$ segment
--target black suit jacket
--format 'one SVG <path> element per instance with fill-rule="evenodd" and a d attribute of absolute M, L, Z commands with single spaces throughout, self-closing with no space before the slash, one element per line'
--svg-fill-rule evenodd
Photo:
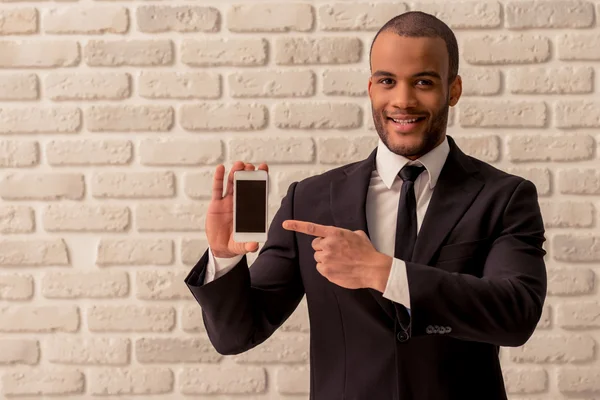
<path fill-rule="evenodd" d="M 285 230 L 281 227 L 283 220 L 296 219 L 367 232 L 365 205 L 370 176 L 375 166 L 376 148 L 368 158 L 292 184 L 272 221 L 267 240 L 252 267 L 248 268 L 246 257 L 228 273 L 215 281 L 202 285 L 208 257 L 207 251 L 184 280 L 202 308 L 205 327 L 217 352 L 229 355 L 244 352 L 262 343 L 289 317 L 306 293 L 310 324 L 310 398 L 316 400 L 426 400 L 507 399 L 498 357 L 499 346 L 518 346 L 524 344 L 533 332 L 541 316 L 547 284 L 543 247 L 544 229 L 535 187 L 530 181 L 501 171 L 462 152 L 449 136 L 450 150 L 419 232 L 413 259 L 406 262 L 411 304 L 411 315 L 373 289 L 348 290 L 331 283 L 316 270 L 311 242 L 314 237 Z"/>

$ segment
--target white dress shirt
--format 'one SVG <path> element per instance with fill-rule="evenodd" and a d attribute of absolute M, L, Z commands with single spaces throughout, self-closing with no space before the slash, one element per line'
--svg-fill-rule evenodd
<path fill-rule="evenodd" d="M 413 161 L 392 152 L 379 140 L 376 158 L 376 169 L 372 172 L 367 195 L 366 208 L 366 217 L 370 239 L 375 248 L 382 253 L 394 257 L 396 224 L 402 181 L 398 174 L 405 165 L 423 165 L 426 169 L 417 178 L 414 185 L 417 208 L 417 230 L 419 231 L 434 189 L 449 152 L 449 145 L 446 137 L 444 142 L 417 160 Z M 405 261 L 394 258 L 391 269 L 383 296 L 390 300 L 401 304 L 410 309 L 410 298 Z M 205 276 L 205 284 L 210 282 L 224 275 L 229 271 L 242 259 L 242 255 L 231 258 L 216 258 L 209 249 L 209 259 Z"/>

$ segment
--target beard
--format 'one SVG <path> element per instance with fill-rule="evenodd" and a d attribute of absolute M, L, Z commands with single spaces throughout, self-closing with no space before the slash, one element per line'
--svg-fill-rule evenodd
<path fill-rule="evenodd" d="M 447 100 L 443 107 L 424 122 L 428 123 L 422 132 L 414 133 L 405 133 L 406 137 L 413 137 L 418 135 L 418 140 L 414 141 L 403 140 L 402 137 L 395 141 L 390 140 L 390 135 L 398 136 L 404 134 L 389 133 L 386 128 L 387 118 L 383 113 L 376 110 L 372 107 L 372 111 L 375 128 L 381 140 L 390 151 L 398 155 L 415 159 L 429 152 L 442 142 L 446 129 L 448 120 L 449 108 Z"/>

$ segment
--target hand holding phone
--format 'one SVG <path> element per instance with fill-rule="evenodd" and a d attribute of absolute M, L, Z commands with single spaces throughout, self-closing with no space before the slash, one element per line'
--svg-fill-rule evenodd
<path fill-rule="evenodd" d="M 226 191 L 223 195 L 225 169 L 223 165 L 218 165 L 213 178 L 212 198 L 207 211 L 205 229 L 210 248 L 216 257 L 230 258 L 258 250 L 258 242 L 266 241 L 267 231 L 268 165 L 263 163 L 256 170 L 253 164 L 237 161 L 233 165 L 228 175 Z"/>

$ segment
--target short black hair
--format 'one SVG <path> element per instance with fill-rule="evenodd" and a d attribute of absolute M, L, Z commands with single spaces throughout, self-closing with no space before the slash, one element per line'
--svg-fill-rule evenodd
<path fill-rule="evenodd" d="M 374 42 L 381 32 L 392 32 L 400 36 L 409 37 L 430 37 L 434 38 L 438 37 L 444 39 L 449 57 L 448 84 L 452 83 L 458 74 L 459 64 L 458 44 L 455 36 L 452 30 L 443 21 L 432 15 L 419 11 L 409 11 L 393 18 L 383 25 L 377 33 L 372 41 L 369 55 L 369 65 L 371 62 L 371 54 Z"/>

